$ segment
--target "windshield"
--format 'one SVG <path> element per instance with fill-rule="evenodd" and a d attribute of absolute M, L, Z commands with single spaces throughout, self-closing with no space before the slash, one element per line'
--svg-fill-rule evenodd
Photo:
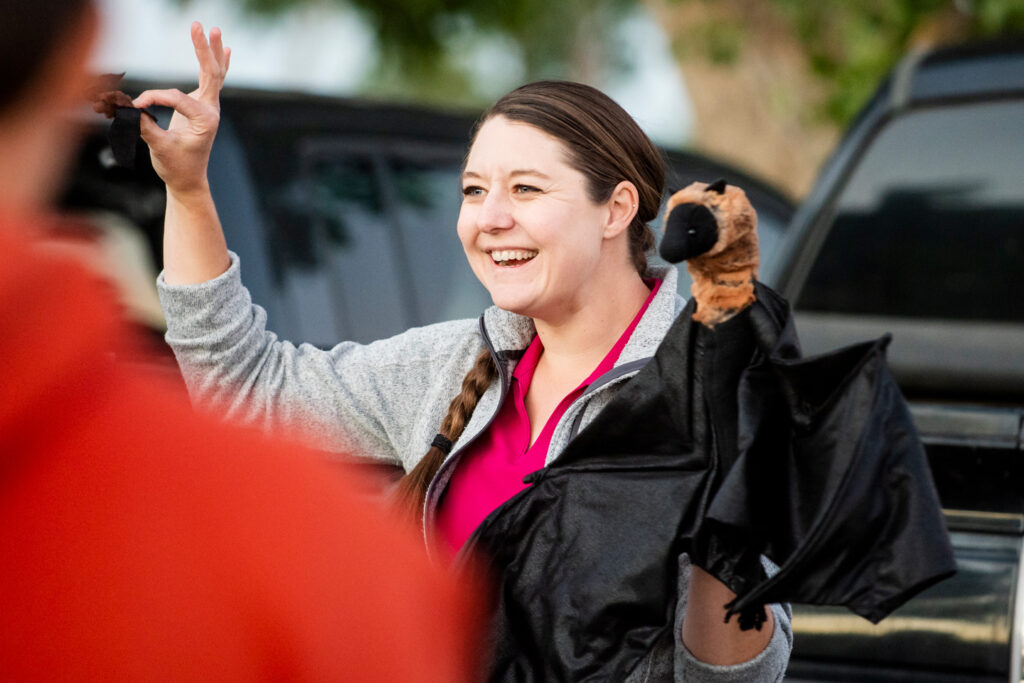
<path fill-rule="evenodd" d="M 1016 299 L 1024 284 L 1024 116 L 1024 102 L 1009 100 L 914 111 L 893 120 L 877 137 L 839 195 L 831 228 L 799 297 L 798 308 L 813 311 L 905 317 L 1024 322 L 1024 307 Z"/>

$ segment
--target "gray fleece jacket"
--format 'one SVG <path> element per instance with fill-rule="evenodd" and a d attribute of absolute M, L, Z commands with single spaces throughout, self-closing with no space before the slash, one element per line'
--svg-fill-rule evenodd
<path fill-rule="evenodd" d="M 232 253 L 230 269 L 216 279 L 196 285 L 170 286 L 159 276 L 158 287 L 168 326 L 166 338 L 175 353 L 193 402 L 234 422 L 259 426 L 269 432 L 287 431 L 320 450 L 359 455 L 398 464 L 409 472 L 427 451 L 449 405 L 481 350 L 488 347 L 498 361 L 499 378 L 486 390 L 465 429 L 429 489 L 424 512 L 426 525 L 432 524 L 440 498 L 465 445 L 486 429 L 497 412 L 514 368 L 536 331 L 530 319 L 492 306 L 478 320 L 457 320 L 418 328 L 366 345 L 345 341 L 327 351 L 308 344 L 295 345 L 266 330 L 266 311 L 254 304 L 240 280 L 238 257 Z M 691 681 L 715 683 L 782 680 L 792 642 L 789 607 L 772 605 L 776 626 L 769 646 L 752 660 L 735 666 L 711 666 L 687 653 L 679 635 L 687 597 L 689 561 L 680 557 L 680 586 L 673 637 L 665 639 L 630 677 L 630 681 Z M 649 275 L 665 279 L 611 371 L 594 382 L 569 408 L 555 428 L 546 462 L 557 459 L 571 438 L 605 406 L 620 385 L 639 370 L 653 354 L 685 302 L 677 294 L 675 268 L 653 268 Z"/>

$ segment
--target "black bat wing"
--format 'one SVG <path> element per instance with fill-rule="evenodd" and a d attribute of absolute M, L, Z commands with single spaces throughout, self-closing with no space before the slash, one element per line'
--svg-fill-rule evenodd
<path fill-rule="evenodd" d="M 732 545 L 762 546 L 764 554 L 781 567 L 779 573 L 741 591 L 729 611 L 750 618 L 767 603 L 786 602 L 845 606 L 876 623 L 918 592 L 955 572 L 955 562 L 926 457 L 908 408 L 886 363 L 885 352 L 890 340 L 888 336 L 810 358 L 795 357 L 785 331 L 772 340 L 771 331 L 778 326 L 781 297 L 759 285 L 758 301 L 751 312 L 759 342 L 772 350 L 747 371 L 739 389 L 739 459 L 724 480 L 708 510 L 704 532 Z M 783 330 L 793 328 L 788 317 Z"/>

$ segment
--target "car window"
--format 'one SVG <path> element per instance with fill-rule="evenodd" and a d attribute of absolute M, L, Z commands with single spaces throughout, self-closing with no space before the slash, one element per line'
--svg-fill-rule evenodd
<path fill-rule="evenodd" d="M 268 220 L 269 254 L 274 271 L 273 284 L 284 313 L 271 321 L 273 329 L 285 338 L 329 348 L 342 340 L 366 342 L 395 334 L 409 326 L 413 309 L 402 293 L 404 289 L 400 280 L 400 252 L 385 210 L 380 169 L 370 154 L 332 153 L 323 155 L 311 154 L 300 155 L 300 165 L 274 183 L 274 173 L 254 174 L 258 181 L 257 193 Z"/>
<path fill-rule="evenodd" d="M 416 159 L 393 157 L 388 162 L 388 174 L 394 188 L 394 211 L 404 252 L 407 256 L 407 274 L 418 320 L 424 323 L 478 316 L 491 302 L 489 294 L 479 282 L 468 265 L 456 229 L 461 202 L 460 184 L 461 160 L 455 157 L 440 160 Z"/>
<path fill-rule="evenodd" d="M 314 234 L 313 241 L 319 248 L 314 267 L 292 267 L 288 273 L 290 284 L 298 290 L 293 300 L 305 309 L 300 318 L 306 322 L 306 340 L 331 343 L 343 340 L 366 342 L 392 335 L 406 328 L 413 317 L 413 306 L 404 293 L 402 251 L 384 209 L 380 170 L 372 158 L 361 156 L 332 156 L 324 159 L 313 159 L 308 163 L 306 177 L 310 218 Z M 310 323 L 320 326 L 311 337 Z"/>
<path fill-rule="evenodd" d="M 832 225 L 796 302 L 802 310 L 909 317 L 1024 322 L 1024 307 L 1015 301 L 1024 281 L 1024 102 L 1009 100 L 999 102 L 917 110 L 897 118 L 882 131 L 854 171 L 837 200 Z"/>
<path fill-rule="evenodd" d="M 779 247 L 789 220 L 789 216 L 784 216 L 768 211 L 763 208 L 759 209 L 757 203 L 753 201 L 758 220 L 757 225 L 760 262 L 759 271 L 764 273 L 774 269 L 774 264 L 778 256 Z M 774 284 L 765 280 L 767 284 Z"/>
<path fill-rule="evenodd" d="M 477 317 L 491 300 L 468 266 L 455 230 L 461 201 L 459 190 L 461 150 L 442 148 L 434 150 L 412 146 L 403 154 L 392 145 L 337 141 L 303 144 L 301 170 L 293 171 L 285 182 L 263 183 L 258 192 L 271 224 L 271 248 L 276 284 L 287 309 L 276 330 L 287 338 L 329 347 L 342 340 L 366 342 L 391 336 L 413 326 L 466 317 Z"/>

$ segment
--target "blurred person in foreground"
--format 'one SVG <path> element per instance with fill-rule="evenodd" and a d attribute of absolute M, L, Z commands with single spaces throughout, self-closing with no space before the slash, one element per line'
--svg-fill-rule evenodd
<path fill-rule="evenodd" d="M 131 344 L 104 289 L 78 265 L 42 255 L 34 240 L 46 231 L 48 202 L 78 137 L 66 115 L 83 101 L 90 80 L 87 68 L 100 21 L 91 0 L 0 0 L 0 49 L 5 67 L 0 82 L 0 361 L 3 377 L 0 427 L 0 672 L 8 680 L 264 680 L 455 681 L 468 679 L 474 667 L 471 633 L 477 622 L 470 592 L 429 565 L 411 532 L 352 495 L 350 476 L 295 450 L 198 420 L 177 396 L 111 362 L 107 349 Z"/>

